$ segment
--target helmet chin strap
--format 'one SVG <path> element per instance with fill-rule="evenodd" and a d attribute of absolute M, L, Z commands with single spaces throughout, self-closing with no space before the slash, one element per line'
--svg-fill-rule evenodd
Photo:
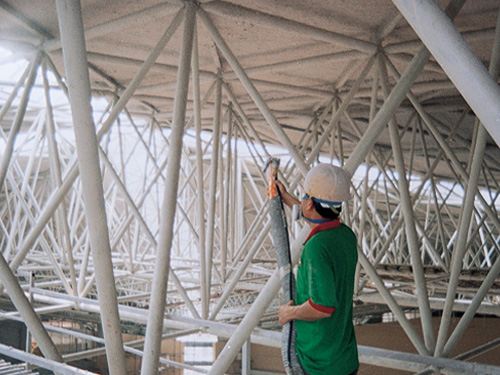
<path fill-rule="evenodd" d="M 305 216 L 303 212 L 301 213 L 302 217 L 309 221 L 315 224 L 320 224 L 335 220 L 336 219 L 313 219 L 306 216 Z"/>

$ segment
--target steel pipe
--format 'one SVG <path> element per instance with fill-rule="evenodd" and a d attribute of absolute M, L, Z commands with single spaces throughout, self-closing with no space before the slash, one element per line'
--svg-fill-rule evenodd
<path fill-rule="evenodd" d="M 216 86 L 215 101 L 215 111 L 213 124 L 212 151 L 210 174 L 207 220 L 207 233 L 205 250 L 206 252 L 206 275 L 205 286 L 207 295 L 210 296 L 211 285 L 212 281 L 212 268 L 215 267 L 213 260 L 213 256 L 215 229 L 216 200 L 219 162 L 220 158 L 221 129 L 222 93 L 222 85 L 221 78 L 218 78 Z"/>
<path fill-rule="evenodd" d="M 110 245 L 98 152 L 98 139 L 95 132 L 95 127 L 92 117 L 90 82 L 86 57 L 86 51 L 80 2 L 76 0 L 71 1 L 57 0 L 56 5 L 63 49 L 63 57 L 68 80 L 69 100 L 71 105 L 79 167 L 82 178 L 82 189 L 96 275 L 96 281 L 101 307 L 101 317 L 106 344 L 107 360 L 110 374 L 119 375 L 126 374 L 125 357 L 122 340 L 120 319 L 118 309 Z"/>
<path fill-rule="evenodd" d="M 179 9 L 179 7 L 174 7 L 166 2 L 142 10 L 138 12 L 126 15 L 102 24 L 100 24 L 85 30 L 85 39 L 88 40 L 94 39 L 110 33 L 117 33 L 122 29 L 130 28 L 135 23 L 148 20 L 152 17 L 164 17 L 170 15 Z M 51 52 L 61 48 L 61 39 L 51 39 L 42 44 L 41 49 L 48 52 Z"/>
<path fill-rule="evenodd" d="M 32 354 L 1 344 L 0 345 L 0 353 L 12 358 L 20 360 L 42 368 L 48 369 L 52 371 L 57 374 L 64 375 L 95 375 L 95 373 L 84 370 L 62 363 L 57 363 L 60 361 L 55 361 L 49 358 L 45 358 L 37 355 Z"/>
<path fill-rule="evenodd" d="M 258 323 L 265 310 L 280 289 L 281 283 L 279 273 L 275 271 L 266 284 L 235 331 L 214 363 L 209 373 L 211 375 L 217 375 L 224 374 L 231 364 L 245 342 Z M 310 230 L 306 225 L 302 230 L 294 242 L 291 247 L 293 265 L 297 262 L 302 250 L 303 244 Z"/>
<path fill-rule="evenodd" d="M 279 28 L 291 33 L 297 34 L 303 37 L 309 37 L 313 39 L 352 48 L 370 54 L 374 54 L 378 47 L 373 43 L 329 31 L 280 17 L 268 14 L 233 4 L 223 1 L 218 1 L 205 4 L 203 8 L 210 12 L 223 16 L 271 28 Z"/>
<path fill-rule="evenodd" d="M 25 238 L 21 247 L 11 263 L 11 267 L 14 271 L 18 267 L 24 258 L 36 241 L 48 222 L 50 220 L 72 186 L 79 174 L 79 171 L 76 164 L 76 160 L 73 161 L 68 168 L 69 171 L 61 186 L 51 196 L 41 213 L 37 219 L 37 224 L 33 227 Z M 104 136 L 125 106 L 155 61 L 182 21 L 183 12 L 179 12 L 163 35 L 153 51 L 143 64 L 125 91 L 121 94 L 120 98 L 113 108 L 101 127 L 98 132 L 98 140 Z"/>
<path fill-rule="evenodd" d="M 18 311 L 24 322 L 27 326 L 33 336 L 37 341 L 42 352 L 47 358 L 59 362 L 63 362 L 62 357 L 57 348 L 45 329 L 39 317 L 26 297 L 15 276 L 1 253 L 0 254 L 0 280 L 7 290 L 8 294 Z"/>
<path fill-rule="evenodd" d="M 37 52 L 32 58 L 26 83 L 16 114 L 7 139 L 5 149 L 3 150 L 0 165 L 0 187 L 4 186 L 5 179 L 8 167 L 9 167 L 14 149 L 14 144 L 18 133 L 23 123 L 31 91 L 35 82 L 37 72 L 41 59 L 41 52 Z"/>
<path fill-rule="evenodd" d="M 500 269 L 500 259 L 497 260 L 475 296 L 465 315 L 460 320 L 459 325 L 455 328 L 445 347 L 445 343 L 448 332 L 455 294 L 459 276 L 462 268 L 463 256 L 466 249 L 466 243 L 469 235 L 472 215 L 476 196 L 478 190 L 479 174 L 481 170 L 487 137 L 486 130 L 482 124 L 479 124 L 472 160 L 469 179 L 466 190 L 463 207 L 461 213 L 460 226 L 458 230 L 458 236 L 452 258 L 452 268 L 451 273 L 444 311 L 438 337 L 438 344 L 435 355 L 438 356 L 442 354 L 448 355 L 454 347 L 470 322 L 481 302 L 492 284 L 490 274 L 496 275 Z M 500 72 L 500 12 L 497 18 L 497 23 L 492 55 L 489 72 L 495 82 Z"/>
<path fill-rule="evenodd" d="M 151 300 L 147 326 L 143 360 L 141 366 L 141 373 L 147 375 L 153 375 L 158 373 L 159 358 L 161 351 L 161 336 L 165 309 L 168 278 L 167 270 L 170 266 L 170 253 L 172 244 L 175 214 L 177 203 L 177 195 L 182 147 L 182 138 L 184 134 L 185 116 L 192 51 L 193 47 L 194 27 L 196 15 L 196 5 L 191 1 L 187 1 L 185 9 L 184 26 L 181 50 L 179 57 L 179 70 L 177 80 L 176 96 L 174 104 L 174 114 L 166 174 L 164 196 L 161 210 L 160 227 L 160 233 L 157 250 L 157 255 L 153 278 Z"/>
<path fill-rule="evenodd" d="M 200 260 L 200 288 L 202 311 L 202 315 L 203 319 L 207 319 L 209 310 L 209 294 L 206 285 L 207 276 L 206 242 L 205 209 L 204 186 L 203 159 L 203 153 L 201 135 L 202 130 L 201 119 L 201 111 L 202 105 L 200 101 L 200 79 L 197 29 L 195 24 L 195 29 L 192 60 L 191 62 L 192 68 L 193 96 L 194 108 L 194 120 L 196 135 L 196 184 L 198 197 L 196 201 L 197 207 L 199 240 L 198 238 L 198 248 Z"/>
<path fill-rule="evenodd" d="M 438 369 L 439 373 L 453 375 L 461 374 L 480 375 L 490 375 L 500 373 L 500 367 L 483 364 L 466 362 L 456 360 L 421 356 L 414 354 L 363 346 L 358 346 L 360 362 L 372 365 L 415 372 L 424 371 L 430 368 Z"/>
<path fill-rule="evenodd" d="M 2 121 L 9 110 L 13 102 L 16 98 L 19 90 L 24 84 L 29 74 L 32 69 L 32 65 L 28 63 L 28 65 L 13 88 L 11 92 L 8 97 L 2 105 L 0 112 L 0 122 Z M 4 139 L 5 136 L 2 128 L 0 126 L 0 133 Z"/>
<path fill-rule="evenodd" d="M 332 117 L 321 138 L 318 140 L 310 154 L 308 155 L 308 159 L 307 163 L 308 165 L 314 162 L 319 155 L 321 151 L 322 146 L 326 141 L 333 130 L 336 123 L 340 118 L 344 111 L 350 103 L 355 94 L 358 90 L 363 82 L 366 78 L 375 61 L 377 55 L 372 55 L 364 67 L 353 86 L 351 88 L 345 99 L 339 107 L 336 112 Z M 358 166 L 369 152 L 369 147 L 364 155 L 359 160 Z M 345 169 L 352 175 L 354 174 L 354 170 Z M 351 153 L 350 159 L 356 154 Z M 347 168 L 346 164 L 343 168 Z"/>
<path fill-rule="evenodd" d="M 123 182 L 120 180 L 118 175 L 103 149 L 99 146 L 99 151 L 103 161 L 115 182 L 118 187 L 121 191 L 126 201 L 134 216 L 146 234 L 152 244 L 156 249 L 157 242 L 145 220 L 141 214 L 138 208 L 133 201 L 132 197 L 129 194 Z M 177 276 L 172 268 L 169 268 L 169 273 L 173 280 L 182 298 L 193 315 L 193 316 L 198 317 L 198 313 L 192 302 Z M 112 247 L 112 248 L 116 247 L 116 241 Z"/>
<path fill-rule="evenodd" d="M 305 176 L 309 168 L 295 148 L 295 147 L 286 134 L 271 112 L 268 106 L 259 93 L 241 66 L 238 61 L 221 36 L 206 13 L 202 8 L 198 8 L 198 15 L 203 22 L 215 42 L 217 46 L 229 63 L 247 91 L 261 111 L 263 115 L 281 143 L 287 148 L 298 167 L 301 173 Z"/>
<path fill-rule="evenodd" d="M 47 124 L 46 135 L 49 149 L 51 165 L 51 174 L 53 177 L 53 185 L 59 188 L 62 184 L 62 177 L 60 157 L 57 151 L 57 142 L 53 109 L 50 97 L 49 83 L 47 73 L 46 60 L 44 60 L 42 73 L 46 105 L 47 109 Z M 62 205 L 57 218 L 58 225 L 62 228 L 60 236 L 63 244 L 63 250 L 67 255 L 68 264 L 71 281 L 71 289 L 76 296 L 77 290 L 77 285 L 75 268 L 73 254 L 71 246 L 70 231 L 67 219 L 67 210 L 66 205 Z"/>
<path fill-rule="evenodd" d="M 436 2 L 431 0 L 417 0 L 409 2 L 404 0 L 393 0 L 394 5 L 398 8 L 408 22 L 442 67 L 448 76 L 474 111 L 496 143 L 500 146 L 500 93 L 500 88 L 497 83 L 490 75 L 482 63 L 469 46 L 455 27 L 448 16 L 441 10 Z M 436 39 L 436 35 L 441 36 Z"/>
<path fill-rule="evenodd" d="M 404 162 L 404 158 L 398 130 L 395 120 L 391 118 L 389 121 L 389 129 L 394 162 L 399 175 L 398 181 L 401 204 L 404 217 L 406 237 L 414 273 L 422 325 L 426 347 L 433 353 L 436 344 L 435 340 L 432 317 L 427 289 L 420 252 L 418 248 L 418 240 L 408 182 L 406 178 L 407 173 Z M 381 84 L 385 95 L 387 96 L 389 91 L 387 74 L 382 56 L 380 54 L 379 59 L 379 65 L 382 77 Z"/>
<path fill-rule="evenodd" d="M 375 143 L 382 130 L 404 99 L 419 74 L 428 61 L 431 53 L 423 46 L 412 60 L 401 77 L 396 84 L 373 120 L 358 143 L 356 145 L 344 167 L 352 176 Z M 455 17 L 465 0 L 451 0 L 447 8 L 447 12 L 452 19 Z"/>
<path fill-rule="evenodd" d="M 225 172 L 224 198 L 222 211 L 224 214 L 222 241 L 221 264 L 221 270 L 222 282 L 226 282 L 226 272 L 228 253 L 229 241 L 229 227 L 232 223 L 229 219 L 230 215 L 230 210 L 231 184 L 232 178 L 231 173 L 233 160 L 232 149 L 233 118 L 232 105 L 230 103 L 228 111 L 228 119 L 226 149 L 226 157 Z"/>

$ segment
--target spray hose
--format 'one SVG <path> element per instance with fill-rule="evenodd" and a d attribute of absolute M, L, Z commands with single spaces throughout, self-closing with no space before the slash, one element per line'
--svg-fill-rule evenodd
<path fill-rule="evenodd" d="M 270 158 L 266 164 L 265 170 L 269 168 L 268 187 L 268 195 L 270 203 L 271 230 L 284 297 L 286 302 L 295 298 L 295 277 L 292 270 L 292 263 L 286 218 L 281 195 L 276 183 L 280 159 Z M 281 349 L 283 362 L 287 375 L 305 375 L 297 355 L 295 348 L 296 333 L 295 322 L 292 320 L 284 325 L 282 331 L 282 344 Z"/>

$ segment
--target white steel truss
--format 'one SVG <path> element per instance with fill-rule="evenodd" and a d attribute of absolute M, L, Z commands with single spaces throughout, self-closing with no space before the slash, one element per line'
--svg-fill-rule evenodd
<path fill-rule="evenodd" d="M 355 303 L 388 305 L 419 355 L 360 347 L 361 362 L 423 373 L 439 368 L 442 373 L 500 374 L 498 367 L 466 363 L 467 357 L 448 359 L 476 313 L 500 316 L 500 221 L 498 217 L 500 92 L 497 82 L 500 64 L 500 20 L 493 30 L 460 34 L 452 22 L 465 2 L 452 0 L 444 12 L 431 0 L 408 2 L 392 0 L 400 12 L 379 31 L 381 41 L 405 18 L 423 42 L 374 43 L 222 1 L 202 3 L 189 0 L 164 3 L 85 29 L 80 1 L 55 1 L 61 39 L 50 36 L 20 18 L 5 4 L 0 8 L 33 35 L 38 47 L 0 62 L 20 61 L 26 69 L 1 88 L 0 236 L 0 281 L 3 294 L 11 300 L 17 311 L 0 311 L 1 318 L 24 321 L 46 357 L 45 361 L 0 345 L 0 352 L 63 374 L 84 371 L 59 364 L 72 358 L 106 354 L 110 374 L 125 374 L 125 353 L 142 357 L 141 374 L 156 374 L 160 365 L 207 371 L 160 357 L 160 344 L 165 337 L 205 331 L 230 339 L 209 373 L 223 374 L 248 340 L 271 346 L 280 345 L 275 333 L 256 327 L 269 316 L 275 318 L 280 299 L 262 167 L 270 156 L 282 158 L 281 180 L 298 196 L 304 175 L 319 159 L 338 163 L 353 175 L 352 198 L 342 217 L 358 235 L 359 266 L 356 274 Z M 246 67 L 215 18 L 223 16 L 347 49 L 310 57 Z M 81 311 L 100 314 L 105 348 L 97 352 L 61 354 L 49 334 L 55 329 L 38 317 L 59 312 Z M 171 20 L 155 45 L 143 61 L 86 50 L 87 41 L 156 16 Z M 332 91 L 251 77 L 319 62 L 348 62 Z M 457 99 L 456 91 L 440 103 L 425 100 L 435 90 L 446 92 L 454 90 L 449 81 L 416 82 L 420 74 L 446 73 L 467 103 Z M 493 35 L 489 73 L 466 43 Z M 120 333 L 124 320 L 145 326 L 145 340 L 133 343 L 123 342 Z M 298 257 L 309 226 L 289 218 L 294 258 Z M 123 85 L 95 66 L 113 62 L 135 72 Z M 303 95 L 315 100 L 314 110 L 299 113 L 279 108 Z M 417 309 L 422 328 L 419 332 L 405 315 L 408 308 Z M 167 50 L 175 51 L 177 66 L 159 61 L 159 57 Z M 201 50 L 207 48 L 207 41 L 215 68 L 208 72 Z M 114 89 L 99 91 L 89 73 Z M 433 38 L 428 22 L 439 25 L 442 38 Z M 62 47 L 64 74 L 53 60 Z M 450 331 L 452 313 L 463 313 L 457 326 Z M 62 334 L 93 340 L 80 332 L 64 329 Z M 153 82 L 157 74 L 173 75 L 169 82 Z M 268 89 L 286 92 L 289 96 L 263 95 Z M 169 102 L 168 111 L 156 109 L 155 102 Z M 434 311 L 442 311 L 438 327 L 434 327 Z M 450 56 L 467 63 L 464 68 L 449 60 Z M 286 125 L 290 117 L 306 126 Z M 494 342 L 477 349 L 484 352 L 499 343 Z M 151 92 L 174 92 L 172 96 L 159 94 L 154 97 Z"/>

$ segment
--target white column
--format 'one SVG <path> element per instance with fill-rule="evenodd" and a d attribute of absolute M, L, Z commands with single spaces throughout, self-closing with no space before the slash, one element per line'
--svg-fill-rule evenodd
<path fill-rule="evenodd" d="M 93 255 L 97 287 L 101 311 L 101 318 L 106 346 L 107 358 L 110 374 L 119 375 L 126 374 L 125 358 L 117 300 L 108 230 L 98 152 L 98 142 L 92 117 L 92 109 L 90 104 L 91 94 L 80 2 L 76 0 L 68 1 L 58 0 L 56 4 L 62 43 L 64 61 L 68 83 L 69 97 L 72 113 L 79 168 L 81 176 L 84 203 Z"/>
<path fill-rule="evenodd" d="M 251 373 L 251 342 L 249 338 L 243 345 L 242 350 L 241 370 L 241 374 L 244 375 L 250 375 Z"/>
<path fill-rule="evenodd" d="M 209 194 L 207 220 L 206 247 L 205 246 L 206 256 L 206 278 L 205 282 L 206 288 L 205 292 L 208 294 L 208 300 L 210 300 L 210 293 L 212 277 L 213 257 L 214 240 L 215 236 L 216 214 L 216 201 L 219 163 L 220 155 L 219 149 L 220 145 L 221 127 L 222 95 L 222 85 L 221 78 L 218 78 L 216 84 L 215 103 L 214 105 L 215 109 L 213 125 L 212 150 L 212 159 L 210 171 Z"/>
<path fill-rule="evenodd" d="M 167 165 L 164 196 L 161 210 L 160 227 L 160 233 L 158 242 L 156 262 L 153 278 L 151 298 L 142 364 L 141 373 L 145 375 L 157 374 L 161 347 L 161 340 L 165 308 L 168 279 L 168 271 L 170 264 L 170 252 L 172 243 L 176 208 L 182 145 L 182 138 L 184 134 L 185 116 L 189 79 L 195 19 L 195 4 L 189 0 L 186 4 L 186 10 L 181 50 L 179 58 L 179 69 L 177 77 L 176 97 L 174 103 L 174 114 Z"/>

